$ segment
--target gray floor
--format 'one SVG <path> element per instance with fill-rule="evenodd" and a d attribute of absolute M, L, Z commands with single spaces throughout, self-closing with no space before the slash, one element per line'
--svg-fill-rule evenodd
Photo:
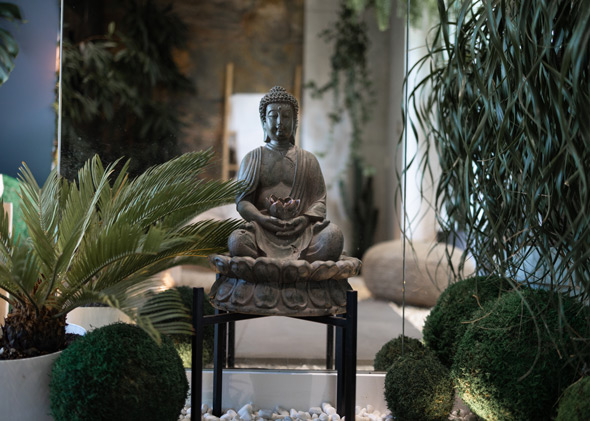
<path fill-rule="evenodd" d="M 325 367 L 326 349 L 326 325 L 284 317 L 266 317 L 264 318 L 241 321 L 236 323 L 236 365 L 240 367 L 256 367 L 260 368 L 277 367 L 319 368 Z M 424 318 L 428 313 L 428 309 L 406 308 L 404 314 L 406 318 L 405 324 L 402 323 L 402 308 L 392 303 L 373 299 L 360 278 L 354 278 L 349 281 L 354 289 L 358 291 L 358 321 L 357 364 L 359 369 L 371 370 L 374 357 L 383 344 L 401 334 L 403 329 L 406 336 L 421 339 L 421 328 Z M 215 273 L 196 267 L 188 268 L 184 267 L 180 275 L 180 280 L 176 281 L 178 285 L 201 286 L 207 291 L 215 280 Z"/>

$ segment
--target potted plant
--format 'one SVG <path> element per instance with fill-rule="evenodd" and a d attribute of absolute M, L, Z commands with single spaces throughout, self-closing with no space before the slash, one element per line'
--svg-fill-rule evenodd
<path fill-rule="evenodd" d="M 2 328 L 0 374 L 5 391 L 0 391 L 0 413 L 23 417 L 14 399 L 18 394 L 26 398 L 22 411 L 30 410 L 32 396 L 7 379 L 2 370 L 14 371 L 12 358 L 32 360 L 62 350 L 66 343 L 66 315 L 78 306 L 91 302 L 101 302 L 120 310 L 159 341 L 159 333 L 190 333 L 192 329 L 179 296 L 174 294 L 154 294 L 162 289 L 162 282 L 155 275 L 173 266 L 189 262 L 199 257 L 225 250 L 227 237 L 240 223 L 234 220 L 189 222 L 197 214 L 214 207 L 231 202 L 241 187 L 236 182 L 206 181 L 196 178 L 212 159 L 212 151 L 187 153 L 170 161 L 153 167 L 133 180 L 127 175 L 128 161 L 115 175 L 117 162 L 105 168 L 97 156 L 87 162 L 79 172 L 76 181 L 65 180 L 54 170 L 41 188 L 25 165 L 20 174 L 23 219 L 27 227 L 28 238 L 13 238 L 9 236 L 7 218 L 0 219 L 0 287 L 8 293 L 0 297 L 12 306 Z M 25 419 L 43 419 L 46 411 Z M 149 298 L 149 308 L 140 314 L 139 310 Z M 47 381 L 47 374 L 36 372 L 41 381 Z M 35 397 L 47 400 L 47 393 Z"/>

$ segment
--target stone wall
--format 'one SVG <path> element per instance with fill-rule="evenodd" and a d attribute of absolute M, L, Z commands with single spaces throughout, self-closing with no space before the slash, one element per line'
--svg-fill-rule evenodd
<path fill-rule="evenodd" d="M 197 94 L 183 100 L 185 130 L 181 142 L 181 148 L 185 151 L 212 147 L 220 151 L 222 142 L 225 71 L 227 63 L 232 62 L 234 66 L 233 93 L 266 93 L 274 84 L 283 86 L 293 92 L 297 67 L 302 65 L 303 35 L 303 0 L 211 0 L 205 1 L 175 0 L 174 8 L 188 25 L 190 34 L 187 51 L 178 52 L 177 58 L 185 74 L 194 82 Z"/>

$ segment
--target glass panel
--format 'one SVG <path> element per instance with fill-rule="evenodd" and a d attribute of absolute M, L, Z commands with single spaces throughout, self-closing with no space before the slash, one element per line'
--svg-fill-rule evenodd
<path fill-rule="evenodd" d="M 172 9 L 164 9 L 169 1 L 64 0 L 63 98 L 61 140 L 61 173 L 71 178 L 84 160 L 98 152 L 105 162 L 124 156 L 131 158 L 136 172 L 183 152 L 211 147 L 217 151 L 218 162 L 209 169 L 208 177 L 220 177 L 234 173 L 244 147 L 232 125 L 239 102 L 252 108 L 252 102 L 239 100 L 267 92 L 274 84 L 283 86 L 301 100 L 297 143 L 318 157 L 328 189 L 328 218 L 344 230 L 346 252 L 360 257 L 371 245 L 399 238 L 397 174 L 401 160 L 397 146 L 403 127 L 401 108 L 403 97 L 405 23 L 394 11 L 388 31 L 379 31 L 372 11 L 365 16 L 369 39 L 368 60 L 374 101 L 368 122 L 363 126 L 361 144 L 353 151 L 364 157 L 362 171 L 354 173 L 349 165 L 351 135 L 350 120 L 342 110 L 336 113 L 343 119 L 332 128 L 329 115 L 335 111 L 331 92 L 318 99 L 305 86 L 314 81 L 318 87 L 329 80 L 333 45 L 318 36 L 323 30 L 333 27 L 338 17 L 340 0 L 311 0 L 246 2 L 239 0 L 216 2 L 172 1 Z M 326 326 L 291 319 L 275 317 L 236 323 L 236 364 L 241 367 L 325 368 Z M 374 287 L 370 288 L 361 276 L 349 281 L 359 294 L 358 368 L 371 370 L 374 356 L 381 346 L 400 332 L 402 308 L 390 299 L 376 296 Z M 185 265 L 170 272 L 171 284 L 210 287 L 216 275 L 207 267 Z M 404 327 L 406 335 L 420 337 L 418 325 L 423 315 L 418 308 L 416 323 L 409 318 Z M 261 145 L 263 137 L 259 121 L 254 123 L 247 145 Z M 233 205 L 209 212 L 206 216 L 226 218 L 237 215 Z M 372 212 L 367 216 L 356 215 L 359 203 Z M 392 256 L 390 251 L 372 263 L 377 267 Z M 386 280 L 399 274 L 387 269 Z M 434 237 L 432 226 L 427 235 Z"/>

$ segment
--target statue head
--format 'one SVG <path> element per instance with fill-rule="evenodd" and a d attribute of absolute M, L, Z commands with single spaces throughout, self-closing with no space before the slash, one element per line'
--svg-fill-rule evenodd
<path fill-rule="evenodd" d="M 295 97 L 287 92 L 285 89 L 279 86 L 275 86 L 266 94 L 263 97 L 260 102 L 259 109 L 260 118 L 264 130 L 266 119 L 267 106 L 271 104 L 285 104 L 291 107 L 293 118 L 293 127 L 290 139 L 291 144 L 295 144 L 295 137 L 298 121 L 298 103 Z M 265 129 L 264 138 L 265 143 L 270 141 L 269 137 Z"/>

